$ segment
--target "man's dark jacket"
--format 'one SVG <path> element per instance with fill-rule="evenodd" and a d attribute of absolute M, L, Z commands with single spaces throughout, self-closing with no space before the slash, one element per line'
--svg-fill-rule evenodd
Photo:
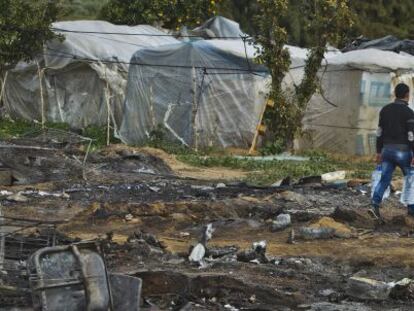
<path fill-rule="evenodd" d="M 407 146 L 407 150 L 412 150 L 414 153 L 414 111 L 410 109 L 407 102 L 397 99 L 395 102 L 384 106 L 380 112 L 379 123 L 377 134 L 377 153 L 381 153 L 384 146 L 391 145 Z"/>

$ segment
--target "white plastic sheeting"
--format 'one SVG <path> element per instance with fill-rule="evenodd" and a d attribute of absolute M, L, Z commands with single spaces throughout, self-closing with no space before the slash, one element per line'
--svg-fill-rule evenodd
<path fill-rule="evenodd" d="M 103 125 L 107 123 L 109 106 L 112 123 L 119 123 L 122 116 L 122 109 L 130 59 L 138 49 L 179 42 L 174 38 L 169 36 L 154 27 L 143 25 L 131 27 L 127 26 L 118 26 L 102 21 L 76 21 L 74 22 L 60 22 L 52 24 L 55 32 L 64 36 L 65 41 L 55 40 L 47 43 L 42 54 L 37 59 L 41 69 L 44 102 L 43 113 L 46 121 L 67 123 L 74 128 L 82 128 L 92 125 Z M 42 109 L 38 66 L 34 63 L 21 63 L 13 70 L 9 71 L 5 91 L 5 103 L 6 111 L 11 117 L 42 121 Z"/>
<path fill-rule="evenodd" d="M 201 26 L 194 29 L 193 31 L 195 34 L 199 33 L 204 34 L 212 38 L 225 39 L 225 38 L 234 39 L 238 37 L 246 37 L 247 35 L 241 31 L 239 23 L 236 22 L 221 16 L 217 16 L 212 18 L 207 21 Z"/>
<path fill-rule="evenodd" d="M 254 53 L 253 47 L 247 47 L 247 59 L 243 40 L 200 40 L 138 51 L 132 58 L 132 63 L 157 64 L 157 66 L 131 65 L 130 69 L 124 111 L 124 116 L 119 134 L 121 139 L 128 144 L 139 144 L 146 141 L 152 131 L 160 125 L 165 127 L 170 138 L 192 146 L 228 146 L 249 147 L 251 143 L 265 104 L 270 80 L 265 68 L 254 64 L 252 60 Z"/>
<path fill-rule="evenodd" d="M 394 100 L 393 90 L 396 85 L 401 82 L 407 83 L 413 92 L 414 88 L 414 57 L 406 54 L 401 55 L 396 53 L 371 49 L 366 49 L 337 54 L 327 58 L 323 67 L 320 72 L 322 94 L 315 94 L 308 105 L 303 122 L 306 135 L 296 143 L 298 149 L 314 148 L 354 155 L 368 155 L 376 152 L 375 144 L 376 140 L 375 132 L 377 127 L 379 111 L 385 105 Z M 413 95 L 409 104 L 413 108 Z"/>

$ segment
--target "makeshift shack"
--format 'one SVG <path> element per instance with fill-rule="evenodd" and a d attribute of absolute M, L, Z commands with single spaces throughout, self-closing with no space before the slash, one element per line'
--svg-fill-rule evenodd
<path fill-rule="evenodd" d="M 152 47 L 179 42 L 176 39 L 153 27 L 145 25 L 131 27 L 127 26 L 118 26 L 102 21 L 74 21 L 53 23 L 53 30 L 63 37 L 46 43 L 42 54 L 37 57 L 35 62 L 26 63 L 22 62 L 7 73 L 4 94 L 5 112 L 13 118 L 21 118 L 33 121 L 67 123 L 73 128 L 82 128 L 92 125 L 105 125 L 109 122 L 115 125 L 119 122 L 122 116 L 122 108 L 130 60 L 133 54 L 141 48 Z"/>
<path fill-rule="evenodd" d="M 348 52 L 329 57 L 320 72 L 321 80 L 321 93 L 316 94 L 309 104 L 303 121 L 305 136 L 297 142 L 297 149 L 313 148 L 353 155 L 366 155 L 375 153 L 376 131 L 380 109 L 385 105 L 393 101 L 393 89 L 398 82 L 406 82 L 414 91 L 414 57 L 407 55 L 402 55 L 391 52 L 372 49 L 367 49 Z M 409 106 L 413 107 L 413 95 Z"/>
<path fill-rule="evenodd" d="M 201 41 L 186 42 L 137 51 L 132 58 L 128 81 L 123 120 L 119 133 L 120 138 L 127 144 L 141 144 L 149 139 L 152 132 L 161 126 L 169 138 L 193 147 L 209 146 L 228 147 L 233 146 L 249 148 L 252 141 L 265 106 L 270 78 L 265 67 L 256 65 L 253 61 L 256 50 L 252 46 L 244 44 L 243 40 L 199 40 Z"/>

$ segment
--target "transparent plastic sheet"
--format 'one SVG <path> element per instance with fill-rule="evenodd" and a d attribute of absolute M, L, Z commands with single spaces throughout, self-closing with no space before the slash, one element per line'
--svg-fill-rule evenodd
<path fill-rule="evenodd" d="M 54 40 L 47 43 L 42 54 L 37 60 L 44 72 L 42 80 L 44 91 L 43 95 L 45 103 L 44 112 L 47 121 L 68 123 L 72 128 L 82 128 L 92 125 L 101 126 L 107 124 L 107 98 L 110 97 L 111 121 L 116 126 L 122 120 L 122 110 L 130 60 L 133 54 L 140 49 L 155 46 L 180 42 L 171 36 L 158 36 L 166 34 L 153 27 L 145 25 L 131 27 L 127 26 L 118 26 L 102 21 L 77 21 L 73 22 L 60 22 L 52 24 L 54 31 L 66 37 L 64 41 Z M 41 121 L 42 110 L 41 106 L 39 73 L 36 63 L 21 63 L 9 72 L 5 90 L 5 103 L 6 113 L 15 118 Z M 100 34 L 92 33 L 81 33 L 86 32 L 101 32 Z M 131 34 L 146 34 L 146 36 Z"/>
<path fill-rule="evenodd" d="M 233 21 L 221 16 L 217 16 L 207 20 L 204 24 L 192 30 L 194 34 L 204 34 L 211 35 L 212 38 L 216 37 L 230 37 L 234 38 L 237 37 L 246 36 L 246 34 L 241 31 L 239 23 Z"/>
<path fill-rule="evenodd" d="M 376 152 L 376 129 L 378 125 L 378 119 L 379 111 L 393 100 L 393 90 L 397 83 L 403 82 L 412 87 L 414 75 L 412 70 L 414 63 L 414 57 L 390 52 L 369 49 L 334 55 L 325 61 L 325 65 L 320 72 L 322 93 L 318 92 L 312 98 L 308 106 L 303 120 L 305 133 L 304 138 L 296 141 L 296 149 L 312 148 L 354 155 L 368 155 Z M 413 107 L 412 98 L 409 106 Z"/>
<path fill-rule="evenodd" d="M 119 134 L 121 139 L 127 144 L 139 144 L 148 140 L 150 132 L 160 124 L 167 128 L 169 138 L 181 141 L 188 145 L 196 145 L 195 138 L 199 146 L 244 147 L 250 146 L 264 106 L 270 80 L 265 68 L 254 64 L 251 58 L 247 58 L 242 40 L 212 40 L 183 43 L 138 51 L 132 59 L 132 63 L 157 63 L 159 67 L 132 65 L 130 68 L 123 120 Z M 255 50 L 249 49 L 248 55 L 253 56 Z M 194 123 L 193 109 L 197 110 Z M 182 67 L 167 67 L 171 64 Z"/>

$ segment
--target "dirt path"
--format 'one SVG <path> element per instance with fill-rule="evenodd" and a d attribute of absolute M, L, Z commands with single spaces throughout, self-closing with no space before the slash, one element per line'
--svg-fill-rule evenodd
<path fill-rule="evenodd" d="M 220 167 L 212 168 L 201 168 L 192 166 L 179 161 L 176 158 L 176 156 L 169 154 L 159 149 L 151 148 L 147 147 L 143 148 L 138 148 L 128 147 L 124 145 L 112 145 L 108 150 L 108 152 L 126 152 L 145 153 L 149 155 L 154 156 L 163 160 L 172 170 L 176 174 L 181 177 L 185 177 L 197 179 L 202 180 L 239 180 L 243 179 L 247 176 L 247 172 L 239 170 L 234 170 Z"/>

